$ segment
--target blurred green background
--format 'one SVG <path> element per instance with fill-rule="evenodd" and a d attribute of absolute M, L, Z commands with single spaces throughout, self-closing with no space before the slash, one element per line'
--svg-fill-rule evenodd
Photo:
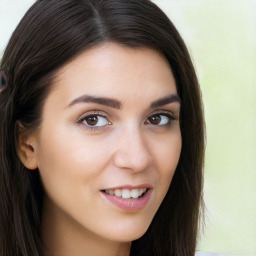
<path fill-rule="evenodd" d="M 154 0 L 167 14 L 180 32 L 188 47 L 193 59 L 202 89 L 207 129 L 207 144 L 205 168 L 205 190 L 204 195 L 207 208 L 205 227 L 201 232 L 198 244 L 198 250 L 213 251 L 232 255 L 247 256 L 256 256 L 256 130 L 256 45 L 256 1 L 250 0 Z M 0 54 L 1 56 L 11 33 L 27 9 L 35 1 L 31 0 L 0 0 Z"/>
<path fill-rule="evenodd" d="M 205 170 L 205 199 L 207 208 L 206 225 L 198 245 L 198 249 L 226 253 L 233 255 L 256 255 L 256 125 L 256 10 L 256 1 L 236 0 L 215 0 L 177 1 L 157 0 L 156 2 L 168 15 L 180 32 L 188 46 L 194 62 L 202 89 L 207 129 L 207 144 Z"/>

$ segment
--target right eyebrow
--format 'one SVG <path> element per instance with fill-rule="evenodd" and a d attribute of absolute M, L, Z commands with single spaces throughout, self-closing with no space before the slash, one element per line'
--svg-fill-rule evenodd
<path fill-rule="evenodd" d="M 151 103 L 151 108 L 158 107 L 169 104 L 175 102 L 181 103 L 181 101 L 180 97 L 176 94 L 170 94 Z"/>
<path fill-rule="evenodd" d="M 103 105 L 117 109 L 121 109 L 122 105 L 123 104 L 119 101 L 115 99 L 103 97 L 99 97 L 88 95 L 83 95 L 79 97 L 71 101 L 71 102 L 68 106 L 68 107 L 72 106 L 76 104 L 83 103 L 96 103 L 102 105 Z"/>

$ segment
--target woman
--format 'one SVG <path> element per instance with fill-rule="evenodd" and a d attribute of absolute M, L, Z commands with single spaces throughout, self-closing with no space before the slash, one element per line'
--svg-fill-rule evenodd
<path fill-rule="evenodd" d="M 204 154 L 204 125 L 200 92 L 194 69 L 186 47 L 174 26 L 157 6 L 148 0 L 72 0 L 56 1 L 42 0 L 36 2 L 25 15 L 13 34 L 2 59 L 1 68 L 5 84 L 0 94 L 1 142 L 0 153 L 1 179 L 1 255 L 78 255 L 176 255 L 183 256 L 194 255 L 200 212 L 202 208 L 202 170 Z"/>

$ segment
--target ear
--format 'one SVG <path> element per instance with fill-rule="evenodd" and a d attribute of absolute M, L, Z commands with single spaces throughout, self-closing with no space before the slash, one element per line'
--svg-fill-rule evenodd
<path fill-rule="evenodd" d="M 36 132 L 30 132 L 26 130 L 25 129 L 20 123 L 21 122 L 17 122 L 15 126 L 16 144 L 16 149 L 18 156 L 23 164 L 27 169 L 33 170 L 38 168 L 36 154 L 37 141 L 36 138 Z"/>

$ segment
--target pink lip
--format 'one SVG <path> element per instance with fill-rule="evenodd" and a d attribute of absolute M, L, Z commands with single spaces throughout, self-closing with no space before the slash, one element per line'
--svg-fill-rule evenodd
<path fill-rule="evenodd" d="M 153 187 L 152 185 L 148 184 L 142 184 L 134 186 L 132 185 L 128 185 L 128 184 L 126 185 L 116 186 L 114 187 L 104 188 L 104 190 L 108 190 L 123 189 L 138 189 L 143 188 L 152 189 Z"/>
<path fill-rule="evenodd" d="M 107 199 L 112 203 L 122 209 L 127 210 L 140 210 L 144 208 L 148 202 L 149 201 L 152 190 L 153 189 L 148 189 L 146 193 L 142 196 L 136 199 L 130 198 L 132 199 L 125 199 L 121 197 L 118 197 L 114 195 L 110 195 L 106 193 L 103 191 L 101 191 L 102 195 L 104 195 L 106 199 Z M 126 185 L 125 188 L 128 188 Z M 129 189 L 131 189 L 130 187 Z"/>

